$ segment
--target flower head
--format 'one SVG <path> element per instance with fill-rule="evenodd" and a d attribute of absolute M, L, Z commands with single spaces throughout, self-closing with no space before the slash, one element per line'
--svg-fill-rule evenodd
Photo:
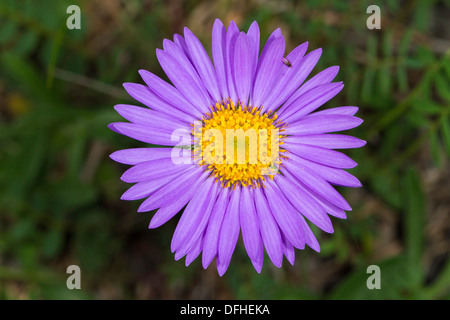
<path fill-rule="evenodd" d="M 183 37 L 175 34 L 173 41 L 165 40 L 163 50 L 157 50 L 157 57 L 172 85 L 146 70 L 139 71 L 146 85 L 125 83 L 124 87 L 130 95 L 149 108 L 117 104 L 116 109 L 128 122 L 109 124 L 112 130 L 140 141 L 158 146 L 121 150 L 110 155 L 117 162 L 132 165 L 121 177 L 123 181 L 135 184 L 122 195 L 123 200 L 145 199 L 137 211 L 144 212 L 156 210 L 148 228 L 160 227 L 184 208 L 173 236 L 171 246 L 177 260 L 185 256 L 187 266 L 201 253 L 204 269 L 216 258 L 218 272 L 222 276 L 227 269 L 240 234 L 249 257 L 258 273 L 263 266 L 264 248 L 274 265 L 281 267 L 284 255 L 290 263 L 294 264 L 294 248 L 304 249 L 306 245 L 317 251 L 321 249 L 308 223 L 313 224 L 325 232 L 332 233 L 333 229 L 329 215 L 343 219 L 351 207 L 332 185 L 360 187 L 359 180 L 344 170 L 356 167 L 356 163 L 343 153 L 333 150 L 362 147 L 366 142 L 350 136 L 330 133 L 355 128 L 363 122 L 355 116 L 358 107 L 341 107 L 315 111 L 341 91 L 344 84 L 332 81 L 338 73 L 338 66 L 330 67 L 305 81 L 320 58 L 321 48 L 306 54 L 308 43 L 300 44 L 285 57 L 285 41 L 279 28 L 274 31 L 260 52 L 260 36 L 258 24 L 254 22 L 246 33 L 240 31 L 233 21 L 226 29 L 220 20 L 216 20 L 212 32 L 212 62 L 199 40 L 189 29 L 185 28 Z"/>

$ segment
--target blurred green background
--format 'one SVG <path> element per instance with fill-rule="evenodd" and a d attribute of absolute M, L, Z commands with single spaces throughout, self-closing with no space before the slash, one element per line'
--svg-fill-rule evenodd
<path fill-rule="evenodd" d="M 223 0 L 150 1 L 128 0 L 62 1 L 0 0 L 0 299 L 450 299 L 450 165 L 450 1 L 323 1 Z M 144 145 L 106 129 L 107 124 L 121 119 L 112 106 L 121 103 L 135 104 L 122 87 L 123 82 L 141 82 L 137 70 L 148 69 L 166 79 L 156 59 L 155 48 L 162 48 L 162 41 L 189 27 L 202 41 L 210 53 L 211 33 L 214 18 L 220 18 L 227 25 L 232 19 L 245 31 L 254 19 L 259 23 L 263 42 L 277 26 L 282 29 L 289 50 L 308 40 L 310 50 L 321 47 L 323 54 L 313 74 L 333 64 L 342 66 L 337 79 L 346 85 L 342 92 L 325 106 L 355 105 L 360 107 L 358 115 L 366 121 L 350 133 L 369 142 L 363 149 L 344 151 L 360 164 L 350 171 L 360 179 L 365 187 L 359 189 L 339 188 L 353 207 L 346 220 L 333 219 L 335 233 L 330 235 L 314 229 L 323 249 L 320 254 L 308 249 L 296 252 L 296 262 L 293 267 L 285 260 L 281 269 L 274 267 L 266 256 L 261 275 L 255 272 L 240 241 L 226 275 L 219 279 L 214 263 L 204 271 L 199 259 L 186 269 L 183 260 L 175 262 L 170 251 L 170 242 L 178 217 L 156 230 L 147 230 L 152 213 L 135 213 L 140 201 L 126 202 L 118 199 L 129 186 L 118 179 L 126 168 L 109 159 L 108 155 L 116 150 Z M 68 30 L 66 8 L 73 3 L 81 7 L 81 30 Z M 373 3 L 381 7 L 381 30 L 368 30 L 366 8 Z M 66 268 L 73 263 L 81 267 L 81 290 L 68 290 Z M 373 263 L 381 268 L 381 290 L 368 290 L 366 268 Z"/>

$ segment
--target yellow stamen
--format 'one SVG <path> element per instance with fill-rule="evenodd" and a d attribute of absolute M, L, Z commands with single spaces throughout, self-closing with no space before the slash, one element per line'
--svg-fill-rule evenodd
<path fill-rule="evenodd" d="M 194 150 L 194 159 L 200 165 L 204 165 L 221 186 L 234 188 L 238 185 L 242 186 L 261 187 L 266 178 L 272 179 L 277 172 L 282 159 L 287 157 L 280 154 L 287 152 L 281 146 L 286 136 L 281 134 L 284 130 L 284 124 L 278 120 L 275 112 L 262 113 L 260 108 L 249 106 L 244 106 L 240 103 L 236 104 L 229 100 L 219 101 L 215 106 L 211 106 L 211 112 L 204 115 L 201 122 L 192 125 L 195 143 Z"/>

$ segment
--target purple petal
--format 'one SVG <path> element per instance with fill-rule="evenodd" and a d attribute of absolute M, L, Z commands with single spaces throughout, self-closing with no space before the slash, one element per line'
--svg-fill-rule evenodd
<path fill-rule="evenodd" d="M 280 119 L 287 123 L 292 123 L 310 113 L 318 108 L 331 99 L 341 91 L 344 86 L 342 83 L 338 82 L 339 83 L 334 83 L 322 85 L 312 89 L 307 92 L 294 101 L 290 107 L 285 110 L 287 111 L 280 115 Z"/>
<path fill-rule="evenodd" d="M 213 182 L 213 179 L 206 179 L 194 195 L 194 196 L 188 204 L 181 217 L 178 223 L 173 236 L 171 244 L 171 248 L 172 252 L 177 251 L 183 256 L 187 253 L 203 233 L 208 223 L 212 208 L 213 208 L 217 198 L 218 184 Z"/>
<path fill-rule="evenodd" d="M 119 133 L 140 141 L 152 144 L 166 146 L 173 146 L 178 145 L 180 141 L 176 139 L 181 139 L 189 146 L 191 139 L 190 131 L 187 129 L 180 129 L 176 131 L 176 135 L 170 126 L 164 125 L 164 123 L 157 123 L 150 125 L 141 125 L 129 123 L 119 123 L 111 123 L 108 127 L 113 127 L 115 131 Z"/>
<path fill-rule="evenodd" d="M 295 259 L 295 253 L 293 245 L 292 245 L 283 233 L 281 234 L 282 238 L 282 242 L 283 252 L 286 257 L 286 258 L 291 265 L 294 265 Z"/>
<path fill-rule="evenodd" d="M 296 94 L 299 96 L 316 87 L 325 84 L 331 83 L 337 75 L 339 71 L 339 66 L 332 66 L 325 69 L 317 74 L 309 80 L 297 90 Z"/>
<path fill-rule="evenodd" d="M 306 167 L 299 167 L 289 161 L 287 161 L 284 163 L 287 170 L 295 176 L 298 180 L 302 182 L 308 187 L 319 195 L 342 209 L 350 211 L 351 208 L 345 199 L 324 179 L 310 171 L 310 169 Z"/>
<path fill-rule="evenodd" d="M 205 85 L 211 96 L 215 101 L 219 100 L 221 96 L 213 66 L 210 59 L 203 46 L 196 36 L 187 28 L 184 28 L 184 33 L 186 41 L 187 46 L 193 63 L 200 77 Z"/>
<path fill-rule="evenodd" d="M 265 45 L 262 50 L 257 67 L 256 73 L 260 69 L 261 65 L 259 62 L 266 56 L 273 41 L 278 38 L 282 37 L 282 33 L 280 28 L 278 28 L 274 30 L 267 40 Z"/>
<path fill-rule="evenodd" d="M 302 144 L 313 145 L 319 147 L 331 149 L 343 149 L 358 148 L 364 146 L 367 142 L 358 138 L 346 135 L 338 134 L 310 134 L 312 135 L 294 136 L 287 136 L 284 140 L 285 144 L 292 143 L 298 143 Z"/>
<path fill-rule="evenodd" d="M 138 212 L 146 212 L 154 210 L 160 208 L 178 200 L 179 198 L 191 188 L 192 188 L 193 182 L 200 178 L 202 171 L 197 167 L 193 170 L 189 170 L 180 175 L 171 182 L 162 187 L 155 192 L 147 199 L 142 203 L 138 209 Z"/>
<path fill-rule="evenodd" d="M 304 60 L 304 56 L 307 50 L 309 43 L 305 42 L 300 45 L 299 45 L 290 52 L 286 57 L 286 58 L 291 64 L 292 65 L 294 63 L 298 63 Z M 289 72 L 291 72 L 291 78 L 294 76 L 291 71 L 287 68 L 283 68 L 284 72 L 283 74 L 285 74 Z M 311 53 L 307 55 L 311 57 L 312 51 Z M 321 50 L 322 49 L 318 49 L 314 51 Z"/>
<path fill-rule="evenodd" d="M 259 27 L 256 21 L 254 21 L 249 28 L 247 33 L 247 37 L 249 41 L 249 52 L 250 58 L 252 62 L 252 80 L 250 81 L 254 82 L 253 81 L 258 63 L 259 50 L 260 44 L 260 32 Z"/>
<path fill-rule="evenodd" d="M 254 189 L 256 211 L 258 218 L 261 234 L 267 253 L 274 265 L 280 268 L 282 264 L 283 255 L 282 242 L 281 235 L 277 223 L 274 218 L 267 203 L 267 200 L 263 194 L 260 188 Z"/>
<path fill-rule="evenodd" d="M 122 181 L 129 183 L 133 183 L 140 182 L 152 179 L 157 179 L 169 175 L 182 172 L 197 167 L 196 165 L 190 164 L 174 164 L 171 158 L 160 158 L 162 159 L 157 159 L 138 164 L 125 171 L 121 178 Z"/>
<path fill-rule="evenodd" d="M 202 91 L 209 99 L 210 97 L 208 91 L 205 85 L 199 75 L 192 61 L 192 56 L 190 53 L 186 55 L 183 48 L 181 48 L 169 39 L 163 39 L 163 45 L 164 51 L 172 56 L 179 64 L 179 65 L 183 67 L 183 72 L 187 73 L 195 83 Z"/>
<path fill-rule="evenodd" d="M 285 48 L 285 42 L 282 36 L 275 39 L 265 46 L 269 46 L 261 56 L 258 66 L 254 82 L 252 93 L 252 104 L 255 106 L 262 106 L 265 98 L 273 88 L 273 83 L 280 68 L 284 65 L 282 61 Z"/>
<path fill-rule="evenodd" d="M 224 218 L 221 228 L 220 232 L 220 236 L 218 246 L 218 270 L 220 275 L 224 275 L 223 274 L 228 266 L 238 240 L 240 228 L 239 217 L 239 209 L 240 191 L 239 187 L 232 191 L 230 199 Z"/>
<path fill-rule="evenodd" d="M 247 105 L 251 87 L 252 75 L 252 63 L 249 42 L 245 33 L 241 32 L 237 39 L 235 48 L 234 59 L 234 81 L 236 85 L 237 96 L 240 101 L 245 105 Z"/>
<path fill-rule="evenodd" d="M 223 219 L 228 205 L 229 199 L 229 188 L 222 188 L 220 195 L 219 195 L 205 234 L 205 239 L 202 256 L 202 266 L 206 269 L 216 255 L 218 249 L 219 235 L 222 224 Z"/>
<path fill-rule="evenodd" d="M 301 96 L 308 91 L 312 89 L 325 84 L 329 84 L 336 76 L 339 70 L 339 66 L 334 66 L 326 69 L 322 71 L 313 77 L 305 83 L 293 93 L 282 107 L 281 110 L 285 110 L 289 109 L 292 104 Z"/>
<path fill-rule="evenodd" d="M 264 250 L 262 244 L 259 248 L 259 251 L 257 256 L 255 259 L 251 260 L 253 266 L 258 273 L 261 273 L 262 268 L 264 259 Z"/>
<path fill-rule="evenodd" d="M 180 120 L 183 122 L 192 123 L 196 119 L 187 113 L 186 111 L 182 111 L 169 104 L 153 92 L 146 86 L 138 84 L 132 83 L 124 83 L 123 86 L 130 96 L 152 109 L 170 115 L 178 120 Z"/>
<path fill-rule="evenodd" d="M 320 245 L 317 240 L 314 234 L 308 224 L 303 217 L 300 217 L 301 224 L 302 224 L 305 235 L 306 244 L 310 247 L 317 252 L 320 252 Z"/>
<path fill-rule="evenodd" d="M 216 19 L 213 27 L 212 38 L 212 54 L 219 88 L 221 92 L 222 98 L 228 98 L 229 96 L 226 77 L 227 73 L 226 64 L 226 56 L 225 52 L 226 44 L 226 40 L 227 34 L 222 22 L 218 19 Z"/>
<path fill-rule="evenodd" d="M 259 252 L 262 248 L 262 240 L 260 234 L 258 223 L 258 219 L 256 213 L 254 200 L 253 195 L 250 191 L 248 187 L 243 187 L 241 191 L 240 207 L 239 214 L 239 221 L 241 228 L 242 236 L 245 248 L 251 260 L 257 260 Z"/>
<path fill-rule="evenodd" d="M 320 176 L 331 183 L 337 185 L 351 187 L 361 187 L 362 185 L 358 179 L 349 173 L 341 169 L 338 169 L 327 166 L 322 165 L 302 158 L 293 154 L 289 154 L 289 161 L 294 162 L 297 166 L 302 167 L 306 167 Z"/>
<path fill-rule="evenodd" d="M 172 148 L 133 148 L 129 149 L 125 149 L 117 151 L 111 154 L 109 157 L 115 161 L 123 164 L 134 165 L 152 160 L 164 158 L 170 158 L 171 156 Z"/>
<path fill-rule="evenodd" d="M 350 169 L 356 167 L 357 163 L 343 153 L 337 151 L 305 144 L 290 143 L 283 145 L 285 149 L 299 156 L 308 160 L 322 164 L 328 166 L 344 169 Z"/>
<path fill-rule="evenodd" d="M 339 107 L 322 110 L 312 113 L 309 114 L 304 117 L 305 119 L 307 118 L 319 116 L 324 115 L 343 115 L 352 116 L 356 114 L 359 108 L 354 106 L 342 106 L 344 107 Z"/>
<path fill-rule="evenodd" d="M 299 214 L 293 206 L 292 206 L 279 189 L 277 185 L 271 181 L 266 182 L 264 191 L 271 211 L 281 230 L 286 236 L 289 241 L 296 247 L 303 250 L 305 244 L 303 231 L 300 224 L 300 220 L 298 218 Z"/>
<path fill-rule="evenodd" d="M 156 54 L 161 66 L 171 81 L 187 100 L 191 102 L 193 106 L 194 106 L 203 112 L 208 112 L 209 108 L 213 101 L 204 87 L 197 84 L 195 76 L 189 71 L 189 66 L 187 63 L 183 66 L 170 54 L 161 50 L 157 49 Z"/>
<path fill-rule="evenodd" d="M 121 200 L 135 200 L 142 199 L 147 197 L 160 188 L 176 178 L 177 173 L 153 180 L 148 181 L 144 181 L 136 183 L 135 185 L 131 187 L 121 196 Z"/>
<path fill-rule="evenodd" d="M 167 222 L 169 220 L 174 216 L 190 201 L 197 190 L 198 186 L 202 183 L 207 176 L 206 171 L 199 179 L 193 180 L 191 186 L 186 191 L 186 192 L 181 195 L 174 201 L 162 207 L 155 213 L 150 222 L 149 227 L 151 229 L 156 228 Z"/>
<path fill-rule="evenodd" d="M 318 227 L 324 231 L 328 233 L 333 233 L 333 229 L 331 221 L 323 207 L 319 204 L 312 198 L 308 194 L 303 192 L 301 189 L 297 188 L 295 184 L 288 179 L 280 175 L 278 175 L 274 180 L 277 184 L 285 196 L 298 211 L 304 216 Z"/>
<path fill-rule="evenodd" d="M 195 244 L 191 249 L 186 255 L 185 265 L 188 266 L 197 258 L 200 253 L 202 249 L 203 243 L 203 237 L 200 237 L 196 242 Z"/>
<path fill-rule="evenodd" d="M 286 70 L 284 75 L 280 77 L 278 84 L 273 90 L 271 96 L 268 98 L 266 103 L 270 108 L 275 109 L 288 99 L 307 77 L 316 65 L 322 53 L 322 49 L 316 49 L 303 58 L 303 55 L 306 50 L 308 44 L 306 43 L 298 47 L 298 53 L 293 57 L 287 57 L 291 64 L 291 68 L 283 64 L 282 69 Z"/>
<path fill-rule="evenodd" d="M 185 39 L 182 36 L 178 34 L 174 34 L 174 42 L 183 52 L 192 63 L 192 61 Z"/>
<path fill-rule="evenodd" d="M 174 108 L 183 112 L 189 114 L 189 122 L 191 123 L 197 118 L 201 117 L 202 113 L 193 105 L 173 86 L 152 73 L 148 71 L 144 70 L 139 70 L 139 73 L 144 81 L 151 90 L 163 100 L 172 106 L 171 110 Z"/>
<path fill-rule="evenodd" d="M 239 30 L 237 26 L 234 21 L 231 21 L 227 29 L 226 42 L 225 60 L 226 66 L 226 77 L 229 96 L 232 102 L 237 100 L 237 94 L 236 87 L 234 83 L 234 77 L 233 73 L 234 67 L 234 63 L 235 45 L 239 34 Z"/>
<path fill-rule="evenodd" d="M 363 121 L 362 119 L 352 116 L 342 115 L 319 115 L 314 117 L 304 118 L 299 121 L 290 124 L 286 129 L 286 135 L 300 135 L 317 134 L 341 131 L 351 129 L 356 127 L 360 125 Z"/>
<path fill-rule="evenodd" d="M 217 270 L 220 277 L 222 277 L 224 273 L 225 273 L 228 268 L 229 264 L 231 260 L 226 261 L 223 263 L 221 263 L 217 258 Z"/>
<path fill-rule="evenodd" d="M 289 175 L 293 182 L 295 179 L 295 182 L 299 188 L 300 188 L 304 191 L 302 192 L 308 193 L 315 200 L 325 209 L 327 213 L 335 217 L 342 219 L 347 219 L 346 214 L 344 210 L 336 206 L 313 191 L 304 184 L 290 174 L 286 171 L 284 171 L 284 173 L 287 177 Z"/>
<path fill-rule="evenodd" d="M 180 128 L 189 129 L 189 126 L 184 122 L 178 121 L 172 117 L 168 115 L 155 111 L 149 109 L 131 105 L 125 105 L 122 104 L 114 106 L 114 107 L 117 112 L 123 117 L 129 121 L 137 124 L 153 126 L 156 124 L 162 128 L 166 128 L 173 131 Z"/>

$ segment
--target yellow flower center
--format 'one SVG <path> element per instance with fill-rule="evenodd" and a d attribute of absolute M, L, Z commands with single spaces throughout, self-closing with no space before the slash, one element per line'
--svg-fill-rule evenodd
<path fill-rule="evenodd" d="M 207 166 L 207 170 L 211 171 L 217 182 L 223 187 L 230 187 L 234 188 L 238 185 L 256 187 L 261 187 L 266 178 L 273 179 L 281 163 L 281 159 L 285 157 L 279 154 L 287 151 L 279 147 L 283 144 L 285 136 L 280 133 L 284 131 L 284 124 L 278 120 L 275 112 L 262 113 L 260 108 L 248 106 L 244 106 L 240 103 L 236 104 L 228 100 L 224 100 L 211 107 L 211 112 L 204 115 L 201 120 L 193 124 L 194 146 L 194 160 L 200 165 Z"/>

